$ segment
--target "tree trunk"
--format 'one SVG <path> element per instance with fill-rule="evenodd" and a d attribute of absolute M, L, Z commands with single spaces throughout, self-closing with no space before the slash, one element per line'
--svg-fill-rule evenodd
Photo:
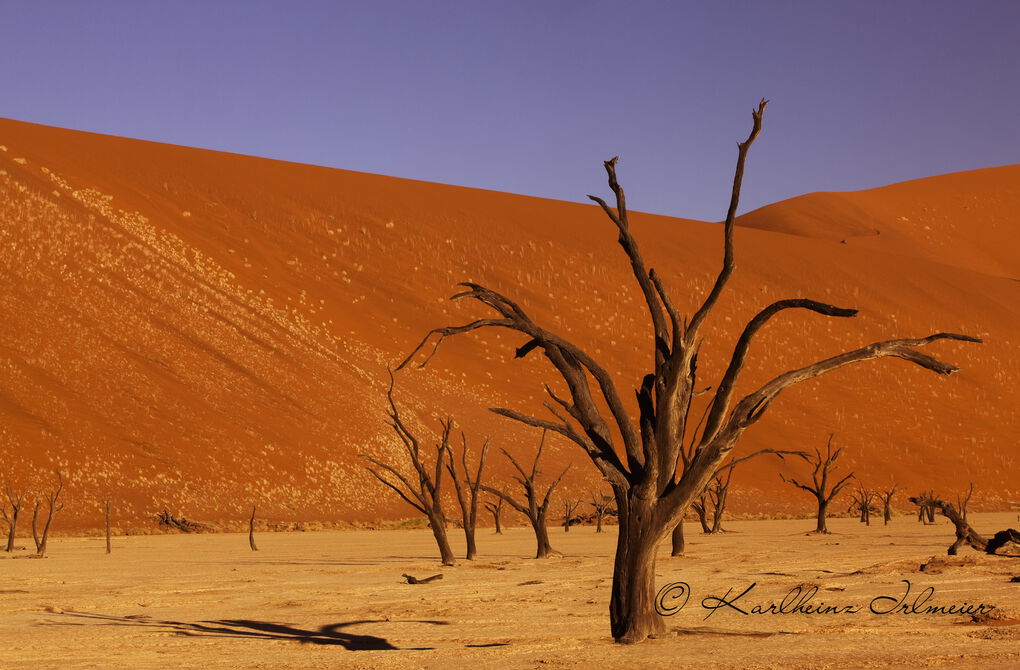
<path fill-rule="evenodd" d="M 628 500 L 624 494 L 618 495 L 619 531 L 614 567 L 614 575 L 610 605 L 611 632 L 617 642 L 627 644 L 636 643 L 665 631 L 665 625 L 661 616 L 655 611 L 655 568 L 656 550 L 661 537 L 660 529 L 653 528 L 652 506 L 648 501 Z"/>
<path fill-rule="evenodd" d="M 36 547 L 37 553 L 39 553 L 42 546 L 42 543 L 38 534 L 37 526 L 38 514 L 41 503 L 37 500 L 33 509 L 32 528 L 33 539 Z"/>
<path fill-rule="evenodd" d="M 249 521 L 249 541 L 250 547 L 252 551 L 258 551 L 254 537 L 254 524 L 256 509 L 255 505 L 253 507 Z"/>
<path fill-rule="evenodd" d="M 106 553 L 110 554 L 112 550 L 111 545 L 111 529 L 110 522 L 111 506 L 109 501 L 105 501 L 105 524 L 106 546 Z"/>
<path fill-rule="evenodd" d="M 710 534 L 712 531 L 707 519 L 707 511 L 704 505 L 695 505 L 694 508 L 702 528 L 703 533 Z"/>
<path fill-rule="evenodd" d="M 603 524 L 603 518 L 604 514 L 601 512 L 597 512 L 597 523 L 595 533 L 599 533 L 603 532 L 602 526 Z"/>
<path fill-rule="evenodd" d="M 469 525 L 465 523 L 464 528 L 466 543 L 466 560 L 474 560 L 477 553 L 475 539 L 475 528 L 473 523 Z"/>
<path fill-rule="evenodd" d="M 5 552 L 11 552 L 14 550 L 16 527 L 20 510 L 19 508 L 14 508 L 10 519 L 9 530 Z"/>
<path fill-rule="evenodd" d="M 490 510 L 494 519 L 495 527 L 495 534 L 502 534 L 501 521 L 501 508 L 496 508 L 491 510 Z"/>
<path fill-rule="evenodd" d="M 888 525 L 891 519 L 891 508 L 889 502 L 886 502 L 884 508 L 883 516 L 884 520 L 884 525 Z"/>
<path fill-rule="evenodd" d="M 432 531 L 440 551 L 441 557 L 441 561 L 443 565 L 451 566 L 456 564 L 454 554 L 450 546 L 446 530 L 445 518 L 441 514 L 431 513 L 428 517 Z"/>
<path fill-rule="evenodd" d="M 530 519 L 536 536 L 536 542 L 537 546 L 536 553 L 536 559 L 544 558 L 556 551 L 551 546 L 549 538 L 544 516 L 540 516 Z"/>
<path fill-rule="evenodd" d="M 826 524 L 827 507 L 828 503 L 820 499 L 818 502 L 817 523 L 814 533 L 827 534 L 829 533 Z"/>
<path fill-rule="evenodd" d="M 684 556 L 685 549 L 684 522 L 682 519 L 675 527 L 672 533 L 672 549 L 671 556 L 676 557 Z"/>

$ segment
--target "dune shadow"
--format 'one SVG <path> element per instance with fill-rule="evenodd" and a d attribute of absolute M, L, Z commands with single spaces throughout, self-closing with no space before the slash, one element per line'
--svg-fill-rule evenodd
<path fill-rule="evenodd" d="M 394 650 L 427 650 L 433 647 L 396 647 L 385 638 L 345 631 L 350 627 L 376 623 L 415 623 L 435 625 L 448 625 L 447 621 L 423 620 L 357 620 L 325 625 L 315 629 L 303 629 L 289 624 L 243 619 L 227 619 L 191 622 L 156 619 L 143 615 L 118 616 L 69 611 L 64 611 L 61 616 L 77 619 L 86 619 L 104 625 L 147 627 L 184 636 L 205 637 L 228 637 L 244 639 L 287 640 L 308 644 L 341 646 L 351 651 Z M 84 625 L 67 620 L 42 625 Z"/>

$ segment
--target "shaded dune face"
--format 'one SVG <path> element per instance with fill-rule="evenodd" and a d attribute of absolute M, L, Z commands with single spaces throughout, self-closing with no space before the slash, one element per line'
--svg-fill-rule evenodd
<path fill-rule="evenodd" d="M 386 367 L 396 365 L 429 329 L 488 316 L 474 305 L 447 301 L 459 281 L 476 281 L 514 298 L 540 324 L 575 341 L 610 369 L 627 402 L 650 362 L 649 325 L 611 226 L 597 207 L 240 156 L 0 120 L 0 367 L 0 477 L 22 487 L 46 488 L 59 467 L 67 483 L 63 528 L 98 527 L 101 499 L 113 498 L 122 527 L 139 525 L 164 507 L 205 522 L 241 522 L 255 503 L 262 518 L 280 521 L 363 521 L 410 516 L 409 509 L 362 471 L 357 452 L 398 459 L 401 445 L 385 425 Z M 814 449 L 832 432 L 845 451 L 841 463 L 874 487 L 932 488 L 951 496 L 968 479 L 978 483 L 974 507 L 1000 507 L 1020 497 L 1015 488 L 1020 368 L 1015 353 L 1020 335 L 1020 248 L 1015 218 L 1020 202 L 1020 170 L 1015 166 L 938 177 L 857 193 L 808 195 L 745 214 L 736 233 L 737 270 L 708 327 L 699 367 L 701 381 L 717 383 L 742 325 L 763 306 L 779 298 L 808 297 L 861 311 L 853 320 L 787 313 L 760 333 L 737 391 L 750 392 L 779 373 L 869 341 L 950 331 L 984 337 L 985 345 L 937 343 L 929 351 L 963 369 L 943 379 L 901 361 L 880 359 L 787 390 L 738 446 L 738 454 L 761 448 Z M 538 355 L 515 361 L 512 350 L 524 343 L 510 333 L 484 332 L 449 340 L 428 367 L 397 372 L 397 403 L 430 448 L 441 416 L 451 415 L 476 449 L 482 436 L 530 461 L 538 435 L 486 411 L 497 405 L 542 414 L 543 382 L 558 385 L 556 374 Z M 720 224 L 635 214 L 632 224 L 647 261 L 662 275 L 680 309 L 691 313 L 709 287 L 722 257 Z M 804 473 L 803 464 L 762 459 L 740 466 L 729 501 L 734 513 L 808 513 L 811 503 L 779 480 L 778 473 Z M 553 477 L 568 462 L 577 462 L 562 490 L 578 496 L 598 485 L 597 473 L 575 446 L 550 438 L 544 468 Z M 510 482 L 497 450 L 489 459 L 497 485 Z"/>

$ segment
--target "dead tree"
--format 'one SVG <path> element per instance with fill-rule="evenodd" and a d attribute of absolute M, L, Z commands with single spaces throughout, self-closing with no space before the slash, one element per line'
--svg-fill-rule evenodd
<path fill-rule="evenodd" d="M 827 443 L 827 450 L 825 456 L 816 448 L 814 456 L 806 454 L 802 457 L 813 467 L 811 475 L 812 479 L 811 484 L 804 484 L 795 479 L 780 475 L 782 480 L 815 496 L 817 503 L 817 524 L 814 533 L 823 534 L 829 534 L 826 523 L 826 517 L 829 505 L 835 496 L 846 487 L 854 476 L 852 472 L 845 476 L 833 485 L 830 485 L 829 478 L 835 462 L 842 452 L 842 448 L 832 451 L 831 447 L 834 434 L 830 434 Z"/>
<path fill-rule="evenodd" d="M 916 502 L 918 506 L 918 520 L 925 525 L 929 525 L 935 522 L 934 516 L 935 512 L 935 508 L 931 506 L 930 501 L 938 498 L 932 489 L 926 492 L 922 491 L 918 496 L 908 499 L 912 502 Z"/>
<path fill-rule="evenodd" d="M 582 500 L 580 499 L 565 498 L 563 501 L 564 515 L 563 527 L 565 532 L 569 532 L 570 526 L 574 519 L 574 515 L 578 507 L 582 504 Z"/>
<path fill-rule="evenodd" d="M 954 505 L 947 503 L 936 497 L 921 496 L 910 498 L 911 502 L 938 511 L 954 524 L 956 539 L 946 552 L 950 555 L 956 555 L 960 547 L 966 544 L 979 551 L 985 551 L 989 541 L 974 530 L 958 509 Z"/>
<path fill-rule="evenodd" d="M 503 498 L 497 496 L 494 501 L 486 501 L 484 504 L 486 508 L 493 516 L 495 528 L 495 534 L 502 534 L 501 517 L 503 504 L 504 504 Z"/>
<path fill-rule="evenodd" d="M 898 489 L 895 485 L 890 489 L 884 491 L 880 494 L 883 504 L 883 515 L 884 525 L 887 525 L 891 519 L 891 500 Z"/>
<path fill-rule="evenodd" d="M 712 525 L 706 532 L 712 534 L 726 532 L 721 525 L 734 471 L 738 465 L 759 456 L 768 454 L 777 455 L 780 459 L 784 459 L 786 455 L 806 456 L 806 452 L 785 450 L 763 449 L 738 459 L 734 459 L 718 469 L 707 490 L 708 495 L 712 502 Z"/>
<path fill-rule="evenodd" d="M 957 496 L 957 510 L 964 521 L 966 521 L 968 517 L 968 506 L 974 490 L 974 485 L 972 481 L 965 496 Z"/>
<path fill-rule="evenodd" d="M 200 533 L 212 530 L 209 525 L 189 520 L 183 517 L 177 518 L 166 508 L 154 517 L 161 529 L 180 531 L 184 533 Z"/>
<path fill-rule="evenodd" d="M 858 514 L 860 522 L 870 526 L 870 515 L 873 510 L 873 502 L 877 495 L 876 492 L 869 490 L 859 486 L 857 491 L 849 493 L 852 501 L 848 511 Z"/>
<path fill-rule="evenodd" d="M 449 447 L 449 439 L 453 424 L 451 419 L 441 420 L 440 440 L 435 446 L 436 451 L 434 467 L 431 474 L 417 437 L 409 430 L 400 417 L 393 398 L 394 382 L 392 372 L 387 396 L 389 404 L 388 415 L 388 424 L 397 435 L 416 474 L 416 484 L 394 467 L 368 455 L 362 454 L 357 455 L 371 464 L 365 468 L 383 484 L 394 491 L 398 496 L 428 518 L 431 529 L 437 543 L 443 565 L 455 565 L 455 560 L 446 531 L 446 520 L 442 509 L 441 494 L 442 477 Z"/>
<path fill-rule="evenodd" d="M 703 533 L 707 534 L 711 533 L 711 526 L 708 521 L 708 510 L 709 496 L 707 490 L 691 503 L 691 507 L 695 512 L 702 528 Z"/>
<path fill-rule="evenodd" d="M 110 554 L 112 552 L 111 537 L 111 504 L 109 500 L 105 500 L 104 503 L 105 537 L 106 541 L 106 554 Z"/>
<path fill-rule="evenodd" d="M 462 515 L 462 523 L 466 541 L 466 560 L 473 560 L 476 555 L 475 533 L 477 518 L 478 494 L 480 489 L 482 474 L 489 446 L 489 438 L 485 438 L 480 452 L 478 466 L 472 479 L 468 465 L 468 448 L 465 434 L 461 431 L 462 440 L 461 461 L 463 472 L 463 484 L 456 468 L 452 450 L 447 450 L 447 469 L 454 484 L 457 499 Z"/>
<path fill-rule="evenodd" d="M 61 471 L 56 471 L 57 487 L 44 495 L 44 499 L 47 505 L 46 518 L 41 537 L 38 533 L 36 525 L 40 503 L 38 500 L 36 504 L 33 516 L 33 534 L 36 544 L 36 556 L 40 558 L 45 556 L 48 538 L 52 522 L 56 514 L 64 508 L 64 504 L 59 502 L 60 497 L 63 490 L 63 481 Z"/>
<path fill-rule="evenodd" d="M 646 265 L 631 230 L 625 196 L 616 174 L 617 157 L 604 163 L 616 207 L 591 195 L 614 226 L 649 315 L 650 370 L 636 386 L 638 416 L 631 416 L 612 374 L 579 345 L 537 323 L 522 306 L 503 294 L 469 281 L 453 300 L 473 300 L 494 312 L 463 325 L 439 327 L 429 332 L 400 365 L 405 367 L 438 335 L 422 365 L 432 358 L 446 337 L 489 328 L 511 329 L 524 337 L 514 356 L 521 359 L 536 351 L 544 355 L 564 382 L 555 388 L 547 386 L 549 418 L 540 418 L 513 409 L 493 408 L 494 412 L 529 425 L 555 431 L 579 445 L 613 488 L 619 514 L 619 529 L 610 604 L 610 629 L 616 641 L 634 643 L 664 631 L 665 623 L 655 611 L 655 554 L 739 440 L 744 431 L 759 420 L 784 389 L 849 365 L 882 357 L 898 357 L 944 376 L 958 369 L 916 349 L 940 340 L 980 341 L 964 334 L 938 333 L 921 338 L 880 341 L 785 372 L 743 397 L 733 396 L 754 336 L 778 314 L 797 308 L 832 317 L 853 317 L 858 311 L 801 298 L 776 301 L 759 312 L 744 328 L 712 399 L 700 432 L 690 430 L 687 420 L 697 381 L 697 360 L 707 322 L 734 271 L 734 225 L 747 152 L 759 134 L 767 102 L 763 99 L 753 114 L 753 127 L 746 140 L 740 143 L 729 206 L 723 226 L 723 264 L 709 292 L 690 318 L 682 317 L 662 277 Z M 697 442 L 690 464 L 682 461 L 680 451 L 689 439 Z"/>
<path fill-rule="evenodd" d="M 254 536 L 254 526 L 256 510 L 256 506 L 253 505 L 249 521 L 249 536 L 248 536 L 250 548 L 253 551 L 258 551 Z"/>
<path fill-rule="evenodd" d="M 603 520 L 607 513 L 611 510 L 614 500 L 613 496 L 609 496 L 605 495 L 601 492 L 593 492 L 591 494 L 591 504 L 594 509 L 596 517 L 596 528 L 595 532 L 599 533 L 603 532 Z"/>
<path fill-rule="evenodd" d="M 543 430 L 539 445 L 530 472 L 526 473 L 513 456 L 504 449 L 500 449 L 518 473 L 513 478 L 524 488 L 525 498 L 523 503 L 516 500 L 503 491 L 484 485 L 481 488 L 505 501 L 509 505 L 526 516 L 531 524 L 536 537 L 536 559 L 544 558 L 555 552 L 551 546 L 548 535 L 546 520 L 552 493 L 570 469 L 569 465 L 549 486 L 543 496 L 536 487 L 536 480 L 541 474 L 537 467 L 543 450 L 547 430 Z"/>
<path fill-rule="evenodd" d="M 17 523 L 24 501 L 27 492 L 23 490 L 16 493 L 8 482 L 4 488 L 5 497 L 7 498 L 7 503 L 0 506 L 0 514 L 8 525 L 8 534 L 5 551 L 11 553 L 14 549 Z M 11 508 L 8 512 L 8 504 Z"/>

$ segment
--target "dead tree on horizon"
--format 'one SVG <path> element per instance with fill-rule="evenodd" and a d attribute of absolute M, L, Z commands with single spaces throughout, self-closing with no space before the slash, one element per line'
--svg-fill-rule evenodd
<path fill-rule="evenodd" d="M 850 493 L 851 499 L 851 504 L 848 511 L 856 513 L 859 517 L 860 522 L 870 526 L 870 516 L 873 509 L 873 502 L 878 493 L 858 485 L 858 490 Z"/>
<path fill-rule="evenodd" d="M 253 551 L 258 551 L 254 536 L 254 526 L 256 510 L 256 506 L 253 505 L 251 513 L 249 520 L 249 534 L 248 536 L 250 548 Z"/>
<path fill-rule="evenodd" d="M 778 456 L 781 460 L 785 460 L 785 456 L 790 455 L 805 457 L 806 453 L 802 451 L 767 449 L 762 449 L 738 459 L 734 459 L 717 470 L 708 488 L 708 492 L 713 504 L 712 517 L 712 523 L 707 533 L 712 534 L 727 532 L 721 525 L 726 505 L 734 471 L 738 465 L 759 456 L 771 454 Z"/>
<path fill-rule="evenodd" d="M 974 491 L 974 486 L 973 482 L 970 482 L 968 491 L 965 496 L 957 496 L 957 509 L 964 521 L 966 521 L 968 517 L 968 506 Z"/>
<path fill-rule="evenodd" d="M 466 541 L 466 560 L 473 560 L 477 554 L 475 536 L 477 518 L 478 494 L 481 484 L 482 475 L 489 447 L 489 437 L 485 438 L 480 452 L 478 464 L 473 480 L 471 477 L 467 459 L 468 449 L 465 433 L 461 431 L 462 444 L 461 455 L 461 461 L 463 472 L 463 486 L 455 464 L 452 449 L 448 450 L 446 467 L 454 484 L 456 496 L 462 515 L 462 524 Z M 468 492 L 465 497 L 465 486 Z"/>
<path fill-rule="evenodd" d="M 787 478 L 784 474 L 779 474 L 783 481 L 808 492 L 815 496 L 817 503 L 817 525 L 813 533 L 822 534 L 829 534 L 826 523 L 826 517 L 829 505 L 835 496 L 846 487 L 854 476 L 852 471 L 830 487 L 829 482 L 830 474 L 835 462 L 842 452 L 842 447 L 833 452 L 831 446 L 834 434 L 830 434 L 827 443 L 827 450 L 824 458 L 817 447 L 814 458 L 807 454 L 801 456 L 813 467 L 811 475 L 813 481 L 809 484 L 804 484 L 793 478 Z"/>
<path fill-rule="evenodd" d="M 495 502 L 489 501 L 485 501 L 484 505 L 491 514 L 493 516 L 495 529 L 495 534 L 502 534 L 501 515 L 504 502 L 503 497 L 496 496 Z"/>
<path fill-rule="evenodd" d="M 977 337 L 940 332 L 920 338 L 879 341 L 784 372 L 745 396 L 733 396 L 754 336 L 777 315 L 796 308 L 831 317 L 853 317 L 857 311 L 804 298 L 780 300 L 762 309 L 743 329 L 709 407 L 699 436 L 689 432 L 688 415 L 697 386 L 698 353 L 705 336 L 703 329 L 734 272 L 734 227 L 747 152 L 759 134 L 767 101 L 762 100 L 753 112 L 753 126 L 746 140 L 739 144 L 731 196 L 723 226 L 723 264 L 708 294 L 690 318 L 682 317 L 662 277 L 645 263 L 632 232 L 623 188 L 617 183 L 616 158 L 603 162 L 616 207 L 590 195 L 613 224 L 648 312 L 650 369 L 636 386 L 637 416 L 632 415 L 616 385 L 613 374 L 577 344 L 537 323 L 524 308 L 507 296 L 476 283 L 465 281 L 453 300 L 473 300 L 495 313 L 464 324 L 430 330 L 399 367 L 405 367 L 437 334 L 438 338 L 422 365 L 432 358 L 446 337 L 489 328 L 510 329 L 523 337 L 514 355 L 519 359 L 535 352 L 542 353 L 564 382 L 555 389 L 546 385 L 550 418 L 541 418 L 506 408 L 491 408 L 496 413 L 528 425 L 555 431 L 579 445 L 613 488 L 620 518 L 609 611 L 611 634 L 618 642 L 633 643 L 665 631 L 665 621 L 655 612 L 655 558 L 658 545 L 670 535 L 748 427 L 757 422 L 785 389 L 844 367 L 880 357 L 897 357 L 944 376 L 956 372 L 956 368 L 916 349 L 941 340 L 977 342 Z M 683 462 L 680 453 L 688 438 L 698 441 L 690 464 Z"/>
<path fill-rule="evenodd" d="M 104 511 L 106 550 L 106 554 L 112 554 L 111 533 L 111 504 L 110 500 L 104 500 Z"/>
<path fill-rule="evenodd" d="M 44 499 L 47 504 L 47 514 L 41 537 L 38 533 L 36 524 L 41 501 L 37 501 L 34 509 L 32 525 L 33 535 L 36 545 L 36 556 L 40 558 L 45 556 L 49 534 L 52 522 L 56 514 L 64 509 L 64 504 L 58 502 L 64 487 L 61 471 L 56 471 L 57 481 L 57 487 L 44 495 Z"/>
<path fill-rule="evenodd" d="M 898 490 L 897 486 L 893 485 L 892 488 L 884 491 L 879 494 L 883 504 L 883 517 L 884 525 L 888 525 L 891 519 L 891 501 L 894 495 Z"/>
<path fill-rule="evenodd" d="M 591 501 L 589 504 L 593 506 L 596 517 L 596 528 L 595 532 L 599 533 L 603 532 L 603 520 L 606 515 L 611 509 L 614 501 L 614 497 L 605 495 L 600 492 L 591 492 Z"/>
<path fill-rule="evenodd" d="M 5 482 L 4 492 L 7 499 L 7 503 L 0 506 L 0 514 L 8 525 L 8 534 L 5 551 L 10 552 L 14 551 L 17 522 L 24 503 L 24 499 L 27 494 L 26 490 L 15 493 L 10 484 Z M 9 503 L 11 510 L 9 513 L 7 506 Z"/>
<path fill-rule="evenodd" d="M 439 549 L 442 565 L 455 565 L 455 560 L 446 531 L 446 520 L 442 509 L 441 494 L 442 477 L 447 454 L 450 448 L 449 439 L 453 424 L 451 419 L 440 420 L 441 427 L 440 440 L 435 446 L 436 458 L 432 474 L 426 466 L 418 438 L 408 429 L 401 419 L 393 398 L 394 380 L 391 372 L 387 395 L 389 406 L 387 413 L 389 418 L 388 424 L 398 436 L 408 458 L 416 473 L 416 485 L 394 467 L 366 454 L 357 455 L 377 467 L 366 466 L 367 470 L 378 480 L 393 491 L 406 502 L 427 517 Z M 382 471 L 388 472 L 396 481 L 389 479 Z"/>
<path fill-rule="evenodd" d="M 578 498 L 564 498 L 563 502 L 564 514 L 564 519 L 563 524 L 564 532 L 569 532 L 570 526 L 577 508 L 580 507 L 583 501 Z"/>
<path fill-rule="evenodd" d="M 930 501 L 938 498 L 932 489 L 927 492 L 923 491 L 917 496 L 908 499 L 918 505 L 918 520 L 924 525 L 930 525 L 935 523 L 935 508 L 930 503 Z"/>
<path fill-rule="evenodd" d="M 938 511 L 953 523 L 956 537 L 954 541 L 947 551 L 948 555 L 956 555 L 960 547 L 966 544 L 978 551 L 986 551 L 989 543 L 987 539 L 973 529 L 957 507 L 952 504 L 944 502 L 933 494 L 924 494 L 917 497 L 910 498 L 910 502 Z"/>
<path fill-rule="evenodd" d="M 570 469 L 570 465 L 550 484 L 543 496 L 536 487 L 536 480 L 541 473 L 537 468 L 544 446 L 546 432 L 544 428 L 530 473 L 526 473 L 513 456 L 505 449 L 500 449 L 519 474 L 512 477 L 523 487 L 525 494 L 525 503 L 519 502 L 504 492 L 482 484 L 481 488 L 487 492 L 499 497 L 516 510 L 526 516 L 531 524 L 536 537 L 536 559 L 544 558 L 553 553 L 559 553 L 552 549 L 549 539 L 546 521 L 552 493 Z"/>

